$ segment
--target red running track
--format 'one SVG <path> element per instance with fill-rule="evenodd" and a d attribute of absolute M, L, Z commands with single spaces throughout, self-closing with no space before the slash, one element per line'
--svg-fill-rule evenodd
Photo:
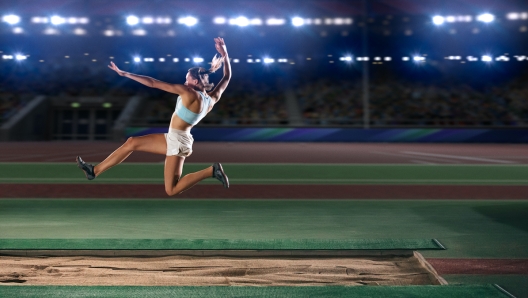
<path fill-rule="evenodd" d="M 402 143 L 272 143 L 240 142 L 233 143 L 195 142 L 192 154 L 186 162 L 201 163 L 221 162 L 226 163 L 376 163 L 399 164 L 528 164 L 528 144 L 436 144 Z M 97 163 L 101 161 L 122 144 L 121 143 L 104 141 L 91 142 L 85 141 L 54 141 L 52 142 L 14 142 L 0 143 L 0 162 L 74 162 L 75 156 L 80 155 L 87 161 Z M 163 162 L 165 156 L 139 152 L 135 152 L 124 162 Z"/>

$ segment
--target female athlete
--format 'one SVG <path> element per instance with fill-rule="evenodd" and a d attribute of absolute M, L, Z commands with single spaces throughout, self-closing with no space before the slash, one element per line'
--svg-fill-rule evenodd
<path fill-rule="evenodd" d="M 229 188 L 229 181 L 220 163 L 216 163 L 200 171 L 188 174 L 181 178 L 184 161 L 192 152 L 193 138 L 189 131 L 213 108 L 215 103 L 219 101 L 231 78 L 231 68 L 226 46 L 224 40 L 219 37 L 214 39 L 216 49 L 221 57 L 214 56 L 209 70 L 199 67 L 194 67 L 188 70 L 186 77 L 186 81 L 183 85 L 166 83 L 149 77 L 130 73 L 120 70 L 112 61 L 109 67 L 121 76 L 126 77 L 152 88 L 156 88 L 179 95 L 175 110 L 172 116 L 168 132 L 164 134 L 153 134 L 137 137 L 131 137 L 120 147 L 111 154 L 103 161 L 95 166 L 85 163 L 78 155 L 76 159 L 78 165 L 84 172 L 88 180 L 92 180 L 110 168 L 122 162 L 134 151 L 140 151 L 166 155 L 164 170 L 164 180 L 166 193 L 170 196 L 179 194 L 193 186 L 200 181 L 210 177 L 215 178 L 222 182 L 225 188 Z M 213 84 L 209 82 L 209 74 L 214 72 L 221 67 L 224 63 L 223 77 L 217 86 L 213 89 Z"/>

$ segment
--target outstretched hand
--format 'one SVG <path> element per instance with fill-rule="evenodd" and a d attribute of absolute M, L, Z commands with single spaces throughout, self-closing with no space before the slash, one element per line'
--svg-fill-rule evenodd
<path fill-rule="evenodd" d="M 219 37 L 215 38 L 214 39 L 215 43 L 215 47 L 218 52 L 219 52 L 222 57 L 226 57 L 227 55 L 227 49 L 224 41 L 223 38 Z"/>
<path fill-rule="evenodd" d="M 109 68 L 113 70 L 121 76 L 124 76 L 126 72 L 125 72 L 121 70 L 111 61 L 109 66 L 108 64 L 108 66 Z"/>

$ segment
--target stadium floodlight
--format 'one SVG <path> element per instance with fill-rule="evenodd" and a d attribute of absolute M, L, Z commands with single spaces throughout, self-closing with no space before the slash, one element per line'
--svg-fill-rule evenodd
<path fill-rule="evenodd" d="M 306 23 L 305 22 L 303 18 L 297 17 L 293 17 L 291 21 L 293 26 L 297 27 L 302 26 Z"/>
<path fill-rule="evenodd" d="M 137 56 L 133 58 L 133 61 L 136 63 L 140 63 L 141 61 L 141 57 L 137 57 Z"/>
<path fill-rule="evenodd" d="M 142 23 L 147 24 L 153 24 L 154 22 L 154 18 L 152 17 L 143 17 L 142 19 Z"/>
<path fill-rule="evenodd" d="M 485 23 L 489 23 L 494 21 L 495 20 L 495 16 L 489 13 L 485 13 L 480 15 L 477 17 L 477 20 Z"/>
<path fill-rule="evenodd" d="M 265 58 L 264 57 L 263 62 L 267 64 L 273 63 L 276 61 L 272 58 Z"/>
<path fill-rule="evenodd" d="M 445 21 L 451 23 L 455 22 L 456 21 L 456 17 L 454 16 L 447 16 L 446 18 L 445 16 Z"/>
<path fill-rule="evenodd" d="M 13 57 L 12 55 L 3 55 L 2 58 L 6 60 L 10 60 L 14 58 Z"/>
<path fill-rule="evenodd" d="M 12 32 L 15 34 L 20 34 L 24 33 L 24 32 L 23 28 L 19 27 L 15 27 Z"/>
<path fill-rule="evenodd" d="M 213 23 L 216 24 L 225 24 L 227 21 L 225 17 L 216 17 L 213 19 Z"/>
<path fill-rule="evenodd" d="M 344 57 L 340 57 L 340 60 L 343 61 L 349 62 L 353 61 L 353 58 L 350 56 L 346 56 Z"/>
<path fill-rule="evenodd" d="M 334 25 L 343 25 L 344 23 L 344 19 L 342 18 L 335 18 L 334 21 Z"/>
<path fill-rule="evenodd" d="M 418 62 L 423 62 L 425 61 L 425 57 L 419 56 L 414 56 L 413 59 L 413 61 Z"/>
<path fill-rule="evenodd" d="M 87 33 L 85 29 L 81 28 L 75 28 L 73 31 L 74 34 L 77 35 L 86 35 L 86 33 Z"/>
<path fill-rule="evenodd" d="M 190 62 L 190 58 L 185 58 L 184 61 L 186 62 Z"/>
<path fill-rule="evenodd" d="M 89 23 L 89 19 L 86 17 L 82 17 L 78 19 L 79 23 L 83 24 L 87 24 Z"/>
<path fill-rule="evenodd" d="M 167 17 L 157 17 L 156 19 L 156 23 L 159 24 L 170 24 L 172 22 L 171 18 Z"/>
<path fill-rule="evenodd" d="M 135 29 L 137 30 L 133 30 L 132 33 L 134 35 L 140 36 L 144 36 L 147 35 L 147 31 L 143 29 Z"/>
<path fill-rule="evenodd" d="M 58 30 L 54 28 L 49 28 L 51 27 L 47 28 L 42 32 L 46 35 L 56 35 L 60 34 L 59 30 Z"/>
<path fill-rule="evenodd" d="M 154 62 L 154 58 L 144 58 L 144 62 Z"/>
<path fill-rule="evenodd" d="M 257 63 L 260 63 L 261 61 L 261 59 L 255 59 L 256 64 Z"/>
<path fill-rule="evenodd" d="M 70 24 L 77 24 L 79 21 L 80 20 L 74 17 L 69 17 L 71 18 L 68 18 L 67 22 Z"/>
<path fill-rule="evenodd" d="M 527 57 L 523 55 L 519 55 L 521 56 L 514 56 L 517 60 L 518 61 L 522 61 L 526 59 Z"/>
<path fill-rule="evenodd" d="M 16 54 L 15 57 L 15 59 L 19 61 L 24 60 L 28 59 L 27 58 L 27 56 L 20 54 Z"/>
<path fill-rule="evenodd" d="M 259 26 L 263 24 L 263 23 L 262 19 L 258 18 L 254 18 L 250 20 L 249 23 L 251 25 L 255 25 Z"/>
<path fill-rule="evenodd" d="M 11 25 L 14 25 L 20 22 L 20 17 L 16 15 L 10 14 L 12 15 L 7 15 L 2 17 L 2 21 L 3 21 Z"/>
<path fill-rule="evenodd" d="M 190 16 L 186 16 L 188 17 L 179 18 L 178 21 L 179 24 L 183 24 L 189 27 L 191 27 L 197 24 L 198 23 L 198 19 L 194 17 Z"/>
<path fill-rule="evenodd" d="M 270 26 L 280 25 L 284 25 L 285 24 L 285 20 L 284 19 L 274 18 L 270 18 L 266 20 L 266 24 Z"/>
<path fill-rule="evenodd" d="M 408 61 L 411 59 L 408 57 L 402 57 L 402 61 Z"/>
<path fill-rule="evenodd" d="M 390 57 L 386 57 L 385 56 L 384 61 L 390 61 L 393 59 Z"/>
<path fill-rule="evenodd" d="M 242 27 L 248 26 L 249 24 L 249 19 L 243 16 L 240 16 L 234 19 L 230 19 L 229 22 L 230 24 L 235 25 Z"/>
<path fill-rule="evenodd" d="M 247 59 L 247 63 L 253 63 L 253 59 Z"/>
<path fill-rule="evenodd" d="M 179 63 L 179 58 L 173 58 L 173 62 L 177 63 L 178 61 Z"/>
<path fill-rule="evenodd" d="M 56 15 L 51 17 L 51 23 L 54 25 L 60 25 L 65 23 L 66 22 L 65 18 L 63 18 L 59 16 Z"/>
<path fill-rule="evenodd" d="M 238 59 L 233 59 L 234 64 L 235 63 L 239 63 L 241 61 Z"/>
<path fill-rule="evenodd" d="M 520 17 L 519 13 L 515 12 L 511 12 L 513 13 L 508 13 L 507 15 L 507 19 L 512 20 L 518 20 Z"/>
<path fill-rule="evenodd" d="M 433 24 L 437 25 L 441 25 L 444 24 L 445 20 L 446 19 L 442 16 L 437 16 L 439 15 L 435 16 L 432 19 Z"/>
<path fill-rule="evenodd" d="M 128 16 L 126 19 L 127 24 L 133 26 L 138 24 L 139 22 L 139 18 L 135 16 Z"/>
<path fill-rule="evenodd" d="M 110 37 L 115 35 L 115 31 L 110 29 L 103 31 L 103 33 L 105 36 L 109 36 Z"/>
<path fill-rule="evenodd" d="M 165 58 L 159 58 L 159 62 L 165 62 Z"/>
<path fill-rule="evenodd" d="M 200 63 L 204 62 L 204 59 L 200 57 L 195 57 L 194 59 L 193 57 L 193 62 L 196 63 Z"/>
<path fill-rule="evenodd" d="M 484 55 L 481 57 L 481 61 L 488 62 L 494 61 L 493 60 L 493 58 L 489 55 Z"/>
<path fill-rule="evenodd" d="M 503 55 L 498 57 L 494 60 L 499 61 L 504 61 L 506 62 L 510 60 L 507 56 L 505 56 Z"/>

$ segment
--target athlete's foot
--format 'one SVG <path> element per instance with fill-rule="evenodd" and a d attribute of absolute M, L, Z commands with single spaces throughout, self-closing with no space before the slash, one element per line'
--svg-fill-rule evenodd
<path fill-rule="evenodd" d="M 77 164 L 80 169 L 85 173 L 85 175 L 88 180 L 92 180 L 96 177 L 94 171 L 94 166 L 90 164 L 85 163 L 81 158 L 80 156 L 77 156 L 76 159 Z"/>
<path fill-rule="evenodd" d="M 227 176 L 224 172 L 221 164 L 219 163 L 214 163 L 213 166 L 213 175 L 212 177 L 222 182 L 222 183 L 225 188 L 229 188 L 229 181 Z"/>

